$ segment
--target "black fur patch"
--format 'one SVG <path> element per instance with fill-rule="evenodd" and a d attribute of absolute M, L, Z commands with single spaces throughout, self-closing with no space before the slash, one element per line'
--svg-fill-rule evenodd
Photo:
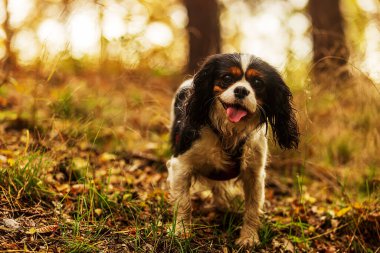
<path fill-rule="evenodd" d="M 198 72 L 194 75 L 192 86 L 179 91 L 176 96 L 174 112 L 174 119 L 171 134 L 171 141 L 173 152 L 175 157 L 187 151 L 195 140 L 199 138 L 200 130 L 202 126 L 204 126 L 209 119 L 209 111 L 214 98 L 213 88 L 215 79 L 225 74 L 231 66 L 236 66 L 240 68 L 240 56 L 237 54 L 218 54 L 209 57 L 205 61 Z"/>
<path fill-rule="evenodd" d="M 186 124 L 186 114 L 185 105 L 189 96 L 192 92 L 192 87 L 187 87 L 180 90 L 176 95 L 174 106 L 174 117 L 173 124 L 171 128 L 171 142 L 173 151 L 173 155 L 176 157 L 181 154 L 187 151 L 191 146 L 194 140 L 198 139 L 199 135 L 199 128 L 195 127 L 196 126 Z"/>
<path fill-rule="evenodd" d="M 292 95 L 288 87 L 283 80 L 278 72 L 271 66 L 267 63 L 255 57 L 250 66 L 260 71 L 263 75 L 263 83 L 262 87 L 253 87 L 257 98 L 261 100 L 263 103 L 262 107 L 264 116 L 261 117 L 263 123 L 269 122 L 272 128 L 273 136 L 274 138 L 281 148 L 285 148 L 289 149 L 298 147 L 299 139 L 299 133 L 298 126 L 296 121 L 292 104 Z"/>

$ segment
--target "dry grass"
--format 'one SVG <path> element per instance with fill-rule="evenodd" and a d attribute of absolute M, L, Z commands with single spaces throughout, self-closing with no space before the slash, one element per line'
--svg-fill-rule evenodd
<path fill-rule="evenodd" d="M 298 103 L 303 103 L 304 107 L 300 112 L 300 121 L 303 134 L 303 141 L 300 149 L 305 160 L 309 163 L 314 165 L 319 169 L 323 168 L 327 174 L 333 175 L 339 185 L 345 185 L 351 193 L 358 192 L 357 186 L 361 184 L 366 180 L 370 180 L 369 184 L 378 182 L 380 175 L 375 170 L 380 167 L 380 158 L 377 153 L 380 147 L 380 115 L 379 111 L 380 107 L 380 97 L 379 86 L 373 83 L 365 77 L 361 76 L 356 76 L 337 87 L 330 81 L 329 86 L 311 86 L 304 95 L 296 97 Z"/>
<path fill-rule="evenodd" d="M 210 206 L 210 199 L 201 195 L 194 198 L 194 221 L 199 225 L 190 239 L 177 238 L 168 232 L 173 220 L 167 200 L 165 162 L 170 155 L 168 139 L 169 108 L 173 91 L 181 78 L 170 78 L 139 74 L 128 74 L 115 78 L 94 76 L 68 77 L 60 83 L 49 83 L 22 76 L 16 78 L 18 84 L 0 87 L 0 193 L 0 248 L 11 250 L 32 250 L 78 252 L 156 251 L 169 252 L 215 252 L 237 250 L 232 244 L 238 233 L 242 215 L 218 212 Z M 257 251 L 333 252 L 338 251 L 376 252 L 379 247 L 379 174 L 380 160 L 378 153 L 380 142 L 380 96 L 373 85 L 366 78 L 356 77 L 340 89 L 313 86 L 306 92 L 299 90 L 294 93 L 302 135 L 300 151 L 282 152 L 272 146 L 272 162 L 268 170 L 266 213 L 260 234 L 262 242 Z M 3 219 L 15 220 L 19 225 L 11 225 Z"/>

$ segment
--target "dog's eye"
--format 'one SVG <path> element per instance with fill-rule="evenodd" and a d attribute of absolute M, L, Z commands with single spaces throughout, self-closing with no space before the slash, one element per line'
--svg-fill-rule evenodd
<path fill-rule="evenodd" d="M 223 76 L 222 79 L 222 80 L 224 84 L 229 84 L 233 81 L 233 77 L 229 74 L 227 74 Z"/>
<path fill-rule="evenodd" d="M 257 91 L 263 91 L 264 87 L 265 89 L 264 83 L 261 79 L 257 78 L 255 78 L 252 82 L 252 84 L 253 88 Z"/>
<path fill-rule="evenodd" d="M 257 78 L 256 77 L 253 81 L 253 86 L 256 88 L 261 88 L 265 87 L 263 85 L 263 81 L 261 79 Z"/>

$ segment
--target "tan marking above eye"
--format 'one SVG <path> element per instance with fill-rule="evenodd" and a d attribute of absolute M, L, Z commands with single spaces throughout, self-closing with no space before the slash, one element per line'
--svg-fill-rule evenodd
<path fill-rule="evenodd" d="M 223 89 L 219 86 L 218 85 L 214 85 L 214 90 L 213 88 L 214 92 L 221 92 L 225 90 Z"/>
<path fill-rule="evenodd" d="M 237 77 L 240 77 L 242 74 L 242 72 L 240 68 L 238 67 L 230 67 L 229 70 L 229 72 L 233 75 Z"/>
<path fill-rule="evenodd" d="M 263 75 L 258 71 L 252 68 L 251 68 L 246 71 L 246 75 L 248 78 L 255 77 L 262 77 Z"/>

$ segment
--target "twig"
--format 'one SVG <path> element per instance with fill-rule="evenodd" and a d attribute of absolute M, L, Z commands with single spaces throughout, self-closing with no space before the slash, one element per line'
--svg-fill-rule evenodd
<path fill-rule="evenodd" d="M 157 164 L 161 166 L 165 167 L 165 161 L 161 158 L 159 158 L 153 155 L 140 152 L 129 152 L 123 151 L 125 152 L 115 153 L 119 156 L 125 160 L 135 159 L 139 159 L 147 161 L 151 163 Z"/>
<path fill-rule="evenodd" d="M 350 223 L 346 223 L 346 224 L 340 226 L 324 233 L 318 235 L 313 237 L 308 238 L 305 240 L 313 240 L 320 237 L 324 236 L 331 233 L 335 232 L 340 229 L 348 225 Z"/>

